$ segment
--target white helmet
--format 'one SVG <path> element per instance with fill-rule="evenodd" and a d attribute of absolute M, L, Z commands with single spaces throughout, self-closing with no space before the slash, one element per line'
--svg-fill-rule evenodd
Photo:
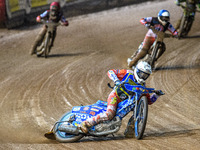
<path fill-rule="evenodd" d="M 169 11 L 165 10 L 160 10 L 158 14 L 158 19 L 161 24 L 165 26 L 170 19 L 170 15 Z"/>
<path fill-rule="evenodd" d="M 151 66 L 146 62 L 144 61 L 140 61 L 136 66 L 134 70 L 134 74 L 136 81 L 140 84 L 146 83 L 145 82 L 145 81 L 149 76 L 152 72 Z"/>

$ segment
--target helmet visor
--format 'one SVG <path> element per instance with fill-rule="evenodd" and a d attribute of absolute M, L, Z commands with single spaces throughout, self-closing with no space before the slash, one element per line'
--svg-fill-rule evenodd
<path fill-rule="evenodd" d="M 144 72 L 138 69 L 137 70 L 136 72 L 139 78 L 145 80 L 149 77 L 150 74 Z"/>
<path fill-rule="evenodd" d="M 167 16 L 163 16 L 162 15 L 161 20 L 166 22 L 170 21 L 170 18 Z"/>
<path fill-rule="evenodd" d="M 50 11 L 51 16 L 55 16 L 59 13 L 58 12 L 57 8 L 53 7 Z"/>

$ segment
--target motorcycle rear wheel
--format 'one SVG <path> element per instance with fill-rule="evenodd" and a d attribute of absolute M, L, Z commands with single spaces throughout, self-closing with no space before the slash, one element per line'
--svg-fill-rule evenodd
<path fill-rule="evenodd" d="M 81 139 L 84 135 L 82 134 L 75 135 L 66 133 L 67 132 L 62 132 L 58 130 L 58 127 L 63 123 L 58 123 L 54 128 L 54 134 L 57 141 L 64 143 L 68 143 L 77 141 Z M 60 122 L 67 120 L 71 115 L 71 114 L 70 110 L 69 112 L 65 113 L 61 118 L 59 121 Z"/>

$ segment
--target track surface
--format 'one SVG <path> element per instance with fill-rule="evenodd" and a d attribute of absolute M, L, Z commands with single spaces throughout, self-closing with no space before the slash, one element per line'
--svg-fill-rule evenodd
<path fill-rule="evenodd" d="M 153 149 L 190 149 L 199 150 L 200 148 L 200 83 L 200 47 L 199 43 L 200 37 L 200 14 L 196 14 L 196 19 L 188 38 L 180 40 L 174 39 L 165 39 L 167 50 L 157 63 L 157 70 L 150 77 L 147 82 L 148 87 L 154 87 L 157 89 L 161 89 L 167 94 L 160 98 L 157 102 L 149 107 L 149 113 L 147 125 L 145 132 L 144 139 L 139 141 L 135 139 L 125 139 L 123 134 L 128 117 L 124 120 L 123 125 L 119 132 L 113 137 L 109 136 L 105 138 L 83 138 L 81 142 L 64 144 L 49 140 L 44 138 L 43 135 L 46 131 L 50 130 L 53 124 L 68 110 L 77 105 L 84 104 L 93 104 L 97 99 L 106 100 L 110 90 L 106 85 L 110 81 L 106 74 L 109 69 L 116 68 L 127 68 L 126 64 L 126 60 L 137 48 L 140 43 L 143 39 L 147 29 L 139 23 L 140 18 L 150 16 L 156 16 L 159 10 L 165 8 L 171 12 L 171 23 L 175 24 L 176 20 L 181 16 L 181 8 L 178 8 L 171 0 L 162 2 L 145 3 L 77 17 L 69 18 L 70 22 L 70 27 L 59 27 L 56 41 L 49 58 L 47 59 L 29 55 L 29 50 L 36 36 L 40 29 L 39 25 L 28 29 L 12 30 L 9 31 L 1 29 L 0 38 L 0 128 L 0 149 L 4 150 L 9 149 L 84 149 Z"/>

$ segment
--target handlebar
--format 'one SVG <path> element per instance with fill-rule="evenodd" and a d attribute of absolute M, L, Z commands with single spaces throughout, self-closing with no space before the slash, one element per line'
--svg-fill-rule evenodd
<path fill-rule="evenodd" d="M 48 26 L 52 26 L 56 27 L 62 24 L 59 22 L 55 22 L 48 20 L 41 19 L 41 21 L 40 22 Z"/>
<path fill-rule="evenodd" d="M 159 91 L 159 95 L 164 95 L 164 93 L 160 90 L 156 90 L 153 88 L 147 88 L 141 85 L 131 85 L 127 82 L 124 82 L 122 83 L 118 86 L 124 87 L 129 91 L 132 93 L 140 93 L 144 94 L 151 93 L 156 93 L 156 95 Z M 111 83 L 108 83 L 108 87 L 112 88 L 113 90 L 115 87 L 114 85 L 113 87 L 109 84 Z"/>
<path fill-rule="evenodd" d="M 145 94 L 150 93 L 155 93 L 156 90 L 153 88 L 147 88 L 141 85 L 136 85 L 124 84 L 124 86 L 128 91 L 133 92 L 135 92 L 139 93 L 137 92 Z"/>
<path fill-rule="evenodd" d="M 176 37 L 171 34 L 165 33 L 166 32 L 156 30 L 153 26 L 150 26 L 149 29 L 150 29 L 158 36 L 163 36 L 165 38 L 171 38 L 171 37 L 173 38 Z"/>
<path fill-rule="evenodd" d="M 182 4 L 178 5 L 181 7 L 182 7 L 182 8 L 192 12 L 196 12 L 200 13 L 200 10 L 195 9 L 195 10 L 189 8 Z M 195 7 L 196 7 L 196 6 L 195 5 Z"/>
<path fill-rule="evenodd" d="M 108 84 L 107 84 L 109 88 L 114 89 L 114 85 L 113 88 L 109 82 Z"/>

